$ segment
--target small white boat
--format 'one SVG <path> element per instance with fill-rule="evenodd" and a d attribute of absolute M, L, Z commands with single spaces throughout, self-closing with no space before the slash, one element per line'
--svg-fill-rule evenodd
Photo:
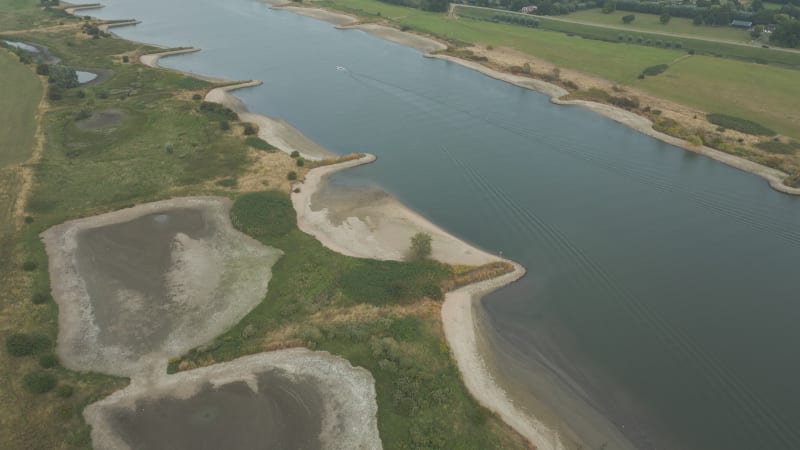
<path fill-rule="evenodd" d="M 344 71 L 348 70 L 346 68 L 341 66 L 337 66 L 336 69 L 336 70 L 340 71 Z"/>

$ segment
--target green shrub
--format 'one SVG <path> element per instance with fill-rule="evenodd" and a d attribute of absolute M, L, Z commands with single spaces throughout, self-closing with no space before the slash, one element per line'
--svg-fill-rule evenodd
<path fill-rule="evenodd" d="M 26 271 L 33 271 L 37 269 L 38 265 L 35 261 L 32 261 L 28 260 L 30 261 L 25 261 L 22 266 L 22 269 Z"/>
<path fill-rule="evenodd" d="M 49 292 L 38 292 L 34 293 L 31 299 L 32 303 L 36 304 L 38 305 L 47 303 L 51 301 L 52 297 Z"/>
<path fill-rule="evenodd" d="M 91 118 L 91 112 L 87 110 L 83 109 L 76 114 L 75 119 L 77 121 L 88 119 L 90 116 Z"/>
<path fill-rule="evenodd" d="M 409 252 L 409 260 L 421 260 L 430 257 L 432 250 L 432 238 L 430 234 L 421 232 L 419 232 L 411 237 Z"/>
<path fill-rule="evenodd" d="M 26 374 L 23 378 L 23 385 L 28 391 L 37 394 L 42 394 L 50 391 L 56 387 L 57 381 L 55 377 L 47 372 L 40 370 Z"/>
<path fill-rule="evenodd" d="M 409 263 L 404 263 L 393 261 L 374 261 L 364 262 L 360 261 L 352 268 L 342 274 L 339 280 L 339 285 L 345 294 L 359 302 L 381 305 L 396 303 L 407 303 L 423 297 L 427 297 L 437 300 L 442 298 L 441 282 L 449 276 L 449 268 L 443 264 L 430 260 L 422 260 Z"/>
<path fill-rule="evenodd" d="M 292 151 L 290 155 L 293 158 L 298 158 L 300 155 L 301 154 L 297 151 Z"/>
<path fill-rule="evenodd" d="M 198 101 L 202 99 L 202 96 L 199 94 L 194 94 L 192 97 L 193 100 Z"/>
<path fill-rule="evenodd" d="M 243 133 L 248 136 L 252 136 L 257 134 L 258 130 L 256 126 L 254 124 L 250 123 L 244 123 L 243 126 Z"/>
<path fill-rule="evenodd" d="M 226 187 L 231 188 L 235 187 L 239 184 L 238 183 L 237 179 L 233 178 L 227 178 L 219 180 L 215 183 L 215 184 L 222 187 Z"/>
<path fill-rule="evenodd" d="M 74 393 L 74 387 L 70 385 L 62 384 L 61 384 L 56 387 L 55 394 L 59 397 L 63 398 L 67 398 L 71 397 Z"/>
<path fill-rule="evenodd" d="M 126 55 L 122 57 L 122 62 L 124 63 L 128 63 L 129 61 L 129 56 Z"/>
<path fill-rule="evenodd" d="M 220 121 L 220 129 L 224 131 L 226 131 L 230 129 L 230 124 L 227 120 L 224 120 Z"/>
<path fill-rule="evenodd" d="M 202 101 L 198 110 L 212 120 L 223 120 L 234 121 L 238 120 L 238 115 L 230 109 L 218 103 L 208 102 Z"/>
<path fill-rule="evenodd" d="M 712 113 L 707 115 L 707 119 L 713 124 L 730 129 L 736 130 L 748 134 L 757 135 L 772 136 L 776 134 L 776 132 L 758 123 L 744 119 L 719 113 Z"/>
<path fill-rule="evenodd" d="M 695 135 L 690 135 L 687 139 L 688 142 L 697 147 L 699 147 L 703 145 L 703 141 L 702 140 L 699 136 Z"/>
<path fill-rule="evenodd" d="M 50 368 L 54 367 L 58 364 L 58 360 L 56 356 L 52 353 L 47 353 L 40 355 L 38 361 L 39 365 L 44 368 Z"/>
<path fill-rule="evenodd" d="M 280 192 L 269 191 L 265 192 L 248 193 L 238 196 L 234 202 L 230 212 L 232 223 L 238 230 L 255 238 L 267 242 L 272 241 L 289 233 L 296 226 L 296 215 L 288 195 Z"/>
<path fill-rule="evenodd" d="M 296 159 L 296 165 L 299 167 L 303 167 L 304 165 L 304 160 L 303 158 L 300 158 Z"/>
<path fill-rule="evenodd" d="M 49 338 L 40 334 L 34 334 L 16 333 L 9 336 L 6 340 L 6 350 L 10 355 L 19 357 L 41 353 L 51 347 L 51 342 Z"/>
<path fill-rule="evenodd" d="M 290 181 L 293 181 L 297 179 L 297 173 L 294 171 L 289 171 L 287 175 L 287 179 Z"/>
<path fill-rule="evenodd" d="M 800 149 L 800 143 L 791 141 L 787 143 L 784 143 L 778 140 L 770 140 L 757 143 L 755 146 L 767 152 L 775 154 L 785 154 L 789 155 L 797 153 Z"/>
<path fill-rule="evenodd" d="M 273 152 L 277 151 L 277 148 L 270 144 L 266 141 L 258 137 L 254 136 L 248 136 L 245 140 L 247 145 L 256 149 L 269 152 Z"/>
<path fill-rule="evenodd" d="M 658 64 L 660 65 L 650 66 L 643 70 L 642 74 L 646 76 L 655 76 L 662 73 L 667 70 L 669 66 L 665 64 Z"/>

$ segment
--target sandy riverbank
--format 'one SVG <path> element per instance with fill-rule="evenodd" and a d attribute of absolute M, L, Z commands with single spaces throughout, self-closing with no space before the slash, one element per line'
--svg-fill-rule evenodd
<path fill-rule="evenodd" d="M 218 103 L 223 105 L 237 113 L 243 122 L 251 122 L 258 126 L 258 136 L 276 147 L 289 154 L 296 150 L 304 158 L 310 160 L 318 160 L 336 157 L 336 154 L 318 145 L 289 124 L 288 122 L 263 115 L 249 112 L 242 101 L 230 93 L 234 90 L 258 86 L 263 83 L 259 81 L 250 81 L 244 83 L 221 87 L 213 89 L 206 94 L 205 101 Z"/>
<path fill-rule="evenodd" d="M 297 213 L 299 229 L 312 235 L 330 249 L 349 256 L 386 260 L 405 260 L 411 237 L 419 231 L 432 235 L 432 258 L 450 264 L 479 265 L 494 261 L 496 257 L 465 242 L 446 232 L 381 190 L 373 188 L 343 188 L 326 185 L 326 177 L 335 172 L 375 161 L 375 155 L 365 155 L 358 159 L 312 169 L 306 176 L 305 182 L 296 184 L 300 191 L 292 193 L 292 201 Z"/>
<path fill-rule="evenodd" d="M 559 435 L 534 418 L 521 412 L 508 397 L 505 391 L 496 384 L 480 353 L 476 331 L 476 323 L 473 316 L 473 303 L 494 290 L 518 280 L 525 274 L 525 269 L 520 264 L 515 264 L 515 270 L 503 276 L 466 286 L 446 294 L 441 313 L 444 332 L 465 384 L 469 391 L 481 404 L 495 413 L 509 425 L 535 445 L 538 450 L 561 450 L 565 448 Z"/>

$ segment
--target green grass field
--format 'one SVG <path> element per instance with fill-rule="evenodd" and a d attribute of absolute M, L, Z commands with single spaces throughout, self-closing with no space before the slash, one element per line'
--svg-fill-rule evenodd
<path fill-rule="evenodd" d="M 800 89 L 798 85 L 800 73 L 779 68 L 704 56 L 693 56 L 670 67 L 664 74 L 654 77 L 648 77 L 640 82 L 642 88 L 658 96 L 671 99 L 684 104 L 688 104 L 709 112 L 720 112 L 758 122 L 785 135 L 800 139 Z M 714 91 L 703 96 L 700 91 L 703 86 Z"/>
<path fill-rule="evenodd" d="M 0 48 L 0 92 L 4 93 L 0 97 L 0 167 L 11 164 L 19 163 L 28 159 L 32 151 L 36 122 L 34 118 L 42 93 L 42 84 L 31 67 L 21 64 L 18 60 L 17 56 L 6 50 Z"/>
<path fill-rule="evenodd" d="M 659 15 L 639 13 L 634 13 L 623 11 L 617 11 L 604 15 L 599 8 L 579 11 L 563 16 L 558 17 L 593 24 L 608 25 L 638 31 L 649 31 L 661 33 L 671 33 L 692 36 L 743 42 L 749 42 L 751 38 L 749 32 L 745 30 L 729 27 L 693 26 L 692 19 L 673 17 L 667 25 L 662 25 L 659 20 Z M 636 18 L 632 23 L 626 25 L 622 22 L 621 17 L 628 14 L 634 14 Z"/>
<path fill-rule="evenodd" d="M 49 12 L 42 11 L 39 0 L 2 0 L 0 3 L 0 32 L 33 28 L 38 27 L 58 25 L 61 21 L 76 21 L 77 19 L 72 18 L 62 11 L 58 10 L 53 10 Z"/>

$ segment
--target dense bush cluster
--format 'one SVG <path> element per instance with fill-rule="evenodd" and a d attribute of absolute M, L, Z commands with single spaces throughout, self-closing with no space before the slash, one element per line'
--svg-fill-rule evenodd
<path fill-rule="evenodd" d="M 48 337 L 40 334 L 34 334 L 16 333 L 9 336 L 6 340 L 6 350 L 10 355 L 19 357 L 38 354 L 50 348 L 52 343 Z"/>
<path fill-rule="evenodd" d="M 238 120 L 238 115 L 230 109 L 218 103 L 208 102 L 202 101 L 199 107 L 199 111 L 206 115 L 208 117 L 213 120 L 226 121 L 234 121 Z"/>
<path fill-rule="evenodd" d="M 230 213 L 233 225 L 239 230 L 257 239 L 269 242 L 284 236 L 294 228 L 296 223 L 296 216 L 289 197 L 285 194 L 273 191 L 242 194 L 236 199 Z"/>
<path fill-rule="evenodd" d="M 772 136 L 776 134 L 776 132 L 758 123 L 744 119 L 719 113 L 707 114 L 707 119 L 712 123 L 718 126 L 739 131 L 748 134 L 757 135 Z"/>

